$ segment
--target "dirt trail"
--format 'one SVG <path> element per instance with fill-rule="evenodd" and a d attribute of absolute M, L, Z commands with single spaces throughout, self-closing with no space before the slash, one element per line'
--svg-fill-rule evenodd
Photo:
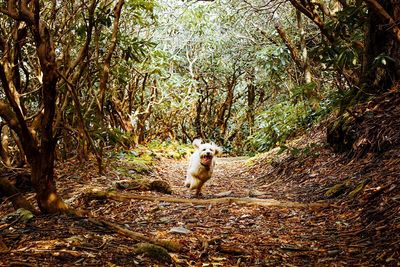
<path fill-rule="evenodd" d="M 168 161 L 160 167 L 163 179 L 172 185 L 174 202 L 179 202 L 179 198 L 192 198 L 192 201 L 197 203 L 218 202 L 231 202 L 255 205 L 285 207 L 299 207 L 307 205 L 324 205 L 324 203 L 305 203 L 282 200 L 280 195 L 274 195 L 267 191 L 261 191 L 257 181 L 257 177 L 248 173 L 248 166 L 245 165 L 249 158 L 245 157 L 226 157 L 218 159 L 212 178 L 207 182 L 203 188 L 203 195 L 198 199 L 194 199 L 193 191 L 189 190 L 182 185 L 185 178 L 187 163 L 186 161 Z M 265 186 L 260 188 L 265 188 Z"/>
<path fill-rule="evenodd" d="M 88 210 L 94 218 L 108 221 L 120 227 L 122 231 L 134 233 L 146 240 L 169 240 L 181 245 L 183 249 L 176 252 L 170 252 L 167 258 L 160 257 L 159 253 L 145 253 L 137 247 L 138 240 L 121 233 L 88 219 L 63 216 L 39 216 L 27 223 L 18 223 L 3 230 L 0 240 L 7 249 L 0 250 L 0 265 L 46 265 L 141 266 L 335 266 L 358 265 L 366 266 L 368 257 L 365 248 L 373 246 L 362 233 L 361 221 L 355 219 L 335 205 L 316 207 L 295 207 L 248 205 L 233 203 L 177 203 L 165 201 L 103 198 L 99 199 L 86 199 L 85 192 L 96 189 L 105 191 L 113 187 L 113 183 L 127 178 L 112 169 L 105 177 L 93 174 L 93 166 L 88 165 L 84 167 L 71 164 L 65 171 L 58 169 L 60 192 L 71 206 Z M 256 169 L 246 166 L 246 158 L 219 158 L 213 178 L 205 185 L 202 200 L 220 199 L 228 197 L 237 198 L 249 197 L 281 201 L 296 200 L 295 194 L 303 186 L 293 187 L 286 178 L 277 179 L 267 174 L 271 164 L 259 164 Z M 168 159 L 162 159 L 150 175 L 152 179 L 161 179 L 171 184 L 173 192 L 171 196 L 155 192 L 118 191 L 117 195 L 132 194 L 161 199 L 167 197 L 191 200 L 193 193 L 183 186 L 187 162 Z M 1 215 L 7 214 L 11 209 L 3 206 Z M 308 202 L 313 202 L 314 195 L 309 194 Z M 79 169 L 75 174 L 71 167 Z"/>
<path fill-rule="evenodd" d="M 216 194 L 231 191 L 231 196 L 239 197 L 246 196 L 247 192 L 252 186 L 247 180 L 240 177 L 239 176 L 247 158 L 241 157 L 237 158 L 233 157 L 227 158 L 218 158 L 212 178 L 204 185 L 203 192 L 204 198 L 208 198 L 215 197 Z M 161 167 L 165 171 L 163 177 L 169 181 L 173 187 L 174 194 L 179 196 L 186 197 L 192 193 L 187 188 L 183 187 L 183 183 L 186 174 L 187 160 L 183 160 L 181 161 L 168 161 L 163 163 Z"/>
<path fill-rule="evenodd" d="M 335 229 L 345 227 L 345 222 L 340 226 L 340 215 L 335 218 L 339 220 L 327 221 L 326 218 L 334 216 L 336 212 L 334 207 L 305 208 L 279 207 L 248 206 L 235 204 L 203 205 L 191 205 L 167 204 L 168 208 L 157 211 L 153 214 L 155 220 L 168 221 L 163 229 L 173 226 L 181 226 L 191 231 L 183 237 L 188 243 L 190 259 L 189 263 L 196 266 L 231 266 L 235 264 L 243 266 L 277 266 L 291 264 L 299 266 L 310 265 L 327 265 L 338 262 L 335 256 L 339 254 L 344 254 L 346 244 L 337 242 L 337 233 Z M 272 198 L 279 202 L 282 192 L 276 195 L 258 190 L 257 177 L 249 173 L 245 158 L 219 158 L 217 164 L 213 178 L 207 182 L 203 192 L 206 199 L 225 197 L 243 197 Z M 166 161 L 161 168 L 162 177 L 170 182 L 173 186 L 174 195 L 184 198 L 190 197 L 191 193 L 182 185 L 186 168 L 186 162 Z M 357 262 L 349 255 L 344 257 L 346 263 Z"/>

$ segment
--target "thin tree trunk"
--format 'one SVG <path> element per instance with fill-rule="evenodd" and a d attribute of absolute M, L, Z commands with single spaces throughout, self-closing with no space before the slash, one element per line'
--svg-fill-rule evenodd
<path fill-rule="evenodd" d="M 302 16 L 300 10 L 295 13 L 297 14 L 297 18 L 298 28 L 300 32 L 300 44 L 302 64 L 302 69 L 304 73 L 304 81 L 307 85 L 308 84 L 312 82 L 312 77 L 311 70 L 309 62 L 308 54 L 305 37 L 305 33 Z"/>
<path fill-rule="evenodd" d="M 11 161 L 9 157 L 9 153 L 8 148 L 9 143 L 8 141 L 10 132 L 8 127 L 7 125 L 3 125 L 0 130 L 1 138 L 1 140 L 0 153 L 3 164 L 7 167 L 10 167 L 11 165 Z"/>
<path fill-rule="evenodd" d="M 255 119 L 254 108 L 256 94 L 255 96 L 255 86 L 253 83 L 254 76 L 253 75 L 249 78 L 247 86 L 247 119 L 249 130 L 249 135 L 252 135 L 253 133 L 254 123 Z"/>
<path fill-rule="evenodd" d="M 100 105 L 99 110 L 103 117 L 104 114 L 104 110 L 103 112 L 104 106 L 105 96 L 107 89 L 107 85 L 109 77 L 111 61 L 111 59 L 117 44 L 117 37 L 119 29 L 119 21 L 123 5 L 124 5 L 124 0 L 119 0 L 114 9 L 114 19 L 113 30 L 111 39 L 111 43 L 108 49 L 108 51 L 103 64 L 103 71 L 100 80 L 99 93 Z"/>

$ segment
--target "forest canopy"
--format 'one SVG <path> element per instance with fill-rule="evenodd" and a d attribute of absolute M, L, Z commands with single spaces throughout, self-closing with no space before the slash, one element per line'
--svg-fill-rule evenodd
<path fill-rule="evenodd" d="M 400 30 L 397 24 L 400 5 L 395 1 L 370 0 L 360 1 L 345 0 L 329 1 L 247 1 L 225 0 L 206 1 L 128 0 L 52 1 L 11 0 L 0 2 L 0 97 L 1 157 L 4 168 L 30 166 L 40 210 L 50 212 L 64 208 L 63 202 L 54 196 L 52 203 L 46 200 L 54 193 L 54 160 L 76 157 L 84 161 L 94 154 L 101 173 L 104 151 L 111 147 L 128 148 L 152 142 L 174 142 L 188 143 L 196 137 L 217 142 L 229 152 L 239 154 L 252 154 L 285 144 L 286 140 L 329 116 L 340 117 L 350 113 L 354 105 L 391 89 L 398 81 Z M 336 133 L 341 126 L 336 124 L 329 132 Z"/>

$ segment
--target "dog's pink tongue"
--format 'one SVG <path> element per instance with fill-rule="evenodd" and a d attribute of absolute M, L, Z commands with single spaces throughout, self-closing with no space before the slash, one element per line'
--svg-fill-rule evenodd
<path fill-rule="evenodd" d="M 212 157 L 211 157 L 205 156 L 207 157 L 204 157 L 200 160 L 202 160 L 202 164 L 206 165 L 210 165 L 211 163 Z"/>

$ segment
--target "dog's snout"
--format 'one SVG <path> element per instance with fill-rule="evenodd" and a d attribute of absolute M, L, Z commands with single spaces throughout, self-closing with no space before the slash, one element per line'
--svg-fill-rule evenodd
<path fill-rule="evenodd" d="M 208 151 L 206 154 L 207 156 L 211 156 L 212 154 L 212 153 Z"/>

